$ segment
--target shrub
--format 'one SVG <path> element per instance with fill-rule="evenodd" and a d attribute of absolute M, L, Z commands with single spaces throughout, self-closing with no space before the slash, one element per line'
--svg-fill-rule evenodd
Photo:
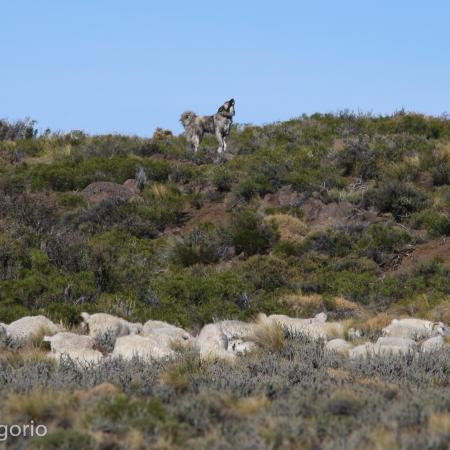
<path fill-rule="evenodd" d="M 337 166 L 341 169 L 344 176 L 354 175 L 359 177 L 364 180 L 375 178 L 378 173 L 378 170 L 376 162 L 376 155 L 367 137 L 360 136 L 356 139 L 348 141 L 347 148 L 339 152 L 337 160 Z"/>
<path fill-rule="evenodd" d="M 237 254 L 243 253 L 248 256 L 256 254 L 265 254 L 276 241 L 278 237 L 276 235 L 273 229 L 268 225 L 263 223 L 261 219 L 255 212 L 250 209 L 246 209 L 237 216 L 232 231 L 233 236 L 232 239 Z"/>
<path fill-rule="evenodd" d="M 172 258 L 175 263 L 186 267 L 196 264 L 212 264 L 224 259 L 227 255 L 227 251 L 231 244 L 231 240 L 224 230 L 217 230 L 212 226 L 205 224 L 198 227 L 185 236 L 176 238 L 174 247 L 172 251 Z"/>
<path fill-rule="evenodd" d="M 228 169 L 222 166 L 217 169 L 214 173 L 213 178 L 213 183 L 216 189 L 220 192 L 225 192 L 230 191 L 233 184 L 235 180 L 235 175 Z"/>
<path fill-rule="evenodd" d="M 108 181 L 122 183 L 127 179 L 134 178 L 136 172 L 140 166 L 142 166 L 148 179 L 154 181 L 164 181 L 168 179 L 170 172 L 170 167 L 167 162 L 160 160 L 141 160 L 135 157 L 124 157 L 114 156 L 109 158 L 101 157 L 92 157 L 80 160 L 72 159 L 67 158 L 59 162 L 55 162 L 51 165 L 45 164 L 39 164 L 33 167 L 30 172 L 31 180 L 31 185 L 34 190 L 41 190 L 45 188 L 50 188 L 57 191 L 64 191 L 82 189 L 92 182 L 97 181 Z"/>
<path fill-rule="evenodd" d="M 366 256 L 373 259 L 377 264 L 381 264 L 385 263 L 391 254 L 400 250 L 407 244 L 411 242 L 412 238 L 406 231 L 380 224 L 372 224 L 367 229 L 359 240 L 354 244 L 354 248 L 359 256 Z"/>
<path fill-rule="evenodd" d="M 37 134 L 37 130 L 35 129 L 36 121 L 28 119 L 20 120 L 16 122 L 9 122 L 4 119 L 0 119 L 0 140 L 5 140 L 16 141 L 24 139 L 29 139 L 34 138 Z"/>
<path fill-rule="evenodd" d="M 394 182 L 381 185 L 377 189 L 367 192 L 363 202 L 365 207 L 374 206 L 382 212 L 391 212 L 397 220 L 399 220 L 410 215 L 410 214 L 425 208 L 428 204 L 426 195 L 416 190 L 410 185 L 399 182 Z"/>
<path fill-rule="evenodd" d="M 416 228 L 424 227 L 427 231 L 430 237 L 438 237 L 444 235 L 450 235 L 450 221 L 447 216 L 444 215 L 435 210 L 430 208 L 414 214 L 412 215 L 410 220 L 413 227 Z"/>

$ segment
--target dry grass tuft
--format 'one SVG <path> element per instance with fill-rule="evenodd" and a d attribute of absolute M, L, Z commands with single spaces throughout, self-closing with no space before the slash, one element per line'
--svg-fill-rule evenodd
<path fill-rule="evenodd" d="M 27 347 L 16 350 L 11 350 L 3 351 L 0 355 L 0 360 L 7 365 L 14 368 L 18 368 L 22 366 L 26 363 L 30 364 L 34 364 L 43 363 L 51 365 L 56 365 L 56 361 L 51 357 L 47 351 L 40 348 L 32 347 Z"/>
<path fill-rule="evenodd" d="M 3 410 L 8 421 L 16 423 L 27 422 L 31 420 L 39 421 L 43 423 L 53 422 L 57 425 L 62 425 L 67 426 L 74 423 L 76 416 L 76 410 L 77 400 L 72 394 L 66 391 L 44 391 L 41 389 L 36 389 L 26 394 L 21 394 L 9 393 L 4 401 Z"/>
<path fill-rule="evenodd" d="M 431 432 L 444 433 L 450 435 L 450 413 L 437 413 L 431 415 L 428 419 L 428 430 Z"/>
<path fill-rule="evenodd" d="M 341 382 L 346 382 L 350 380 L 351 376 L 350 372 L 342 368 L 327 368 L 327 373 L 331 379 Z"/>
<path fill-rule="evenodd" d="M 387 428 L 383 426 L 378 426 L 371 432 L 369 437 L 370 441 L 368 448 L 368 450 L 395 450 L 398 448 L 398 444 L 395 433 Z"/>
<path fill-rule="evenodd" d="M 167 185 L 160 183 L 153 183 L 151 186 L 150 191 L 155 199 L 163 199 L 167 197 L 169 195 L 170 191 Z"/>
<path fill-rule="evenodd" d="M 256 343 L 262 350 L 279 352 L 285 345 L 286 343 L 286 338 L 285 333 L 282 327 L 279 323 L 275 322 L 268 321 L 266 316 L 264 314 L 260 314 L 257 318 L 257 322 L 258 326 L 255 331 L 252 337 L 252 341 Z"/>
<path fill-rule="evenodd" d="M 354 316 L 359 314 L 364 310 L 361 306 L 351 301 L 339 296 L 337 297 L 324 299 L 321 295 L 311 295 L 291 294 L 281 299 L 282 303 L 287 306 L 294 315 L 300 317 L 310 317 L 320 312 L 325 311 L 333 312 L 339 316 Z"/>
<path fill-rule="evenodd" d="M 308 227 L 303 221 L 296 217 L 292 216 L 288 214 L 283 214 L 280 213 L 276 214 L 270 215 L 264 218 L 264 222 L 274 223 L 280 235 L 280 239 L 286 241 L 293 242 L 297 242 L 301 241 L 308 232 Z"/>
<path fill-rule="evenodd" d="M 381 332 L 382 328 L 383 328 L 390 324 L 394 317 L 386 312 L 384 312 L 377 315 L 366 320 L 359 325 L 364 334 L 369 334 Z"/>
<path fill-rule="evenodd" d="M 247 416 L 257 414 L 262 411 L 266 411 L 270 406 L 270 402 L 265 395 L 260 396 L 253 396 L 234 399 L 226 401 L 227 406 L 241 416 Z"/>
<path fill-rule="evenodd" d="M 281 300 L 282 303 L 289 307 L 290 310 L 295 316 L 302 317 L 310 316 L 319 312 L 323 311 L 324 305 L 323 301 L 322 296 L 318 295 L 305 295 L 293 294 L 285 297 Z"/>
<path fill-rule="evenodd" d="M 186 355 L 184 359 L 169 366 L 160 376 L 160 380 L 164 383 L 170 386 L 178 393 L 185 392 L 189 386 L 191 380 L 200 372 L 202 365 L 200 358 L 196 355 Z"/>

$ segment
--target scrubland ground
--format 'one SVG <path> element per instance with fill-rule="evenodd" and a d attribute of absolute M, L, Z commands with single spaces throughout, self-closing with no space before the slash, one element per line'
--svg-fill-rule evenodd
<path fill-rule="evenodd" d="M 450 438 L 449 383 L 450 359 L 448 350 L 424 355 L 404 355 L 356 360 L 324 352 L 321 343 L 314 343 L 298 338 L 287 338 L 279 348 L 245 356 L 232 364 L 224 362 L 201 362 L 195 354 L 187 353 L 171 361 L 150 363 L 137 360 L 129 362 L 113 360 L 82 368 L 68 361 L 57 366 L 37 353 L 20 358 L 16 356 L 3 357 L 0 363 L 0 410 L 4 423 L 45 423 L 49 430 L 47 437 L 31 439 L 10 438 L 5 449 L 26 449 L 84 450 L 93 449 L 316 449 L 433 449 L 446 450 Z"/>
<path fill-rule="evenodd" d="M 36 134 L 33 123 L 0 123 L 0 321 L 9 323 L 27 314 L 42 314 L 73 329 L 79 325 L 81 311 L 111 313 L 133 321 L 164 320 L 196 332 L 203 324 L 222 319 L 250 319 L 260 312 L 306 317 L 324 311 L 332 319 L 343 320 L 373 339 L 393 317 L 410 315 L 450 323 L 450 269 L 449 265 L 450 205 L 450 121 L 445 117 L 427 117 L 402 111 L 391 116 L 377 117 L 347 113 L 304 116 L 285 122 L 261 126 L 236 126 L 230 136 L 228 161 L 215 166 L 214 139 L 206 139 L 198 155 L 190 155 L 185 139 L 157 129 L 152 138 L 113 135 L 89 137 L 81 132 Z M 446 448 L 449 437 L 448 351 L 431 355 L 350 361 L 324 354 L 319 345 L 289 339 L 273 351 L 246 357 L 231 367 L 223 363 L 201 363 L 192 355 L 170 363 L 104 363 L 101 367 L 82 370 L 73 365 L 54 367 L 37 349 L 2 349 L 0 368 L 1 414 L 7 421 L 28 420 L 31 416 L 51 425 L 52 434 L 39 444 L 43 448 L 419 448 Z M 94 391 L 90 388 L 105 381 L 114 384 Z M 16 441 L 16 449 L 30 443 Z"/>

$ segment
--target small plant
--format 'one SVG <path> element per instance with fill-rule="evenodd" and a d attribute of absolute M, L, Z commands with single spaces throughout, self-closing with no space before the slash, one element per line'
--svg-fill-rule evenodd
<path fill-rule="evenodd" d="M 450 222 L 449 218 L 445 215 L 440 213 L 434 209 L 430 208 L 414 214 L 412 215 L 410 220 L 414 228 L 424 227 L 427 231 L 430 237 L 437 237 L 441 236 L 450 235 Z"/>

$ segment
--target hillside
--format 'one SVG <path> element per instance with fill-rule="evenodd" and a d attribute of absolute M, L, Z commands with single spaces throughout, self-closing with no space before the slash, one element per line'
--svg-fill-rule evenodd
<path fill-rule="evenodd" d="M 215 165 L 215 139 L 206 139 L 197 156 L 190 153 L 184 137 L 158 128 L 151 139 L 129 136 L 88 136 L 81 132 L 36 134 L 33 122 L 0 123 L 0 323 L 0 392 L 0 449 L 23 450 L 198 450 L 389 449 L 446 450 L 450 436 L 449 378 L 450 366 L 450 120 L 400 112 L 387 118 L 348 114 L 303 116 L 290 121 L 262 126 L 236 126 L 232 131 L 226 163 Z M 46 428 L 45 436 L 24 433 L 30 424 Z"/>
<path fill-rule="evenodd" d="M 392 116 L 380 117 L 347 113 L 304 116 L 289 121 L 262 126 L 238 125 L 232 131 L 226 163 L 214 165 L 216 142 L 213 138 L 206 139 L 197 155 L 191 155 L 184 137 L 158 129 L 151 139 L 119 135 L 89 136 L 81 132 L 36 134 L 33 122 L 0 123 L 0 321 L 9 322 L 29 313 L 41 313 L 57 321 L 76 326 L 81 311 L 103 311 L 141 322 L 153 317 L 193 329 L 215 319 L 230 318 L 249 319 L 259 312 L 304 315 L 325 311 L 333 318 L 351 318 L 370 328 L 376 314 L 382 322 L 391 314 L 409 314 L 450 323 L 450 241 L 445 238 L 450 234 L 450 119 L 401 112 Z"/>

